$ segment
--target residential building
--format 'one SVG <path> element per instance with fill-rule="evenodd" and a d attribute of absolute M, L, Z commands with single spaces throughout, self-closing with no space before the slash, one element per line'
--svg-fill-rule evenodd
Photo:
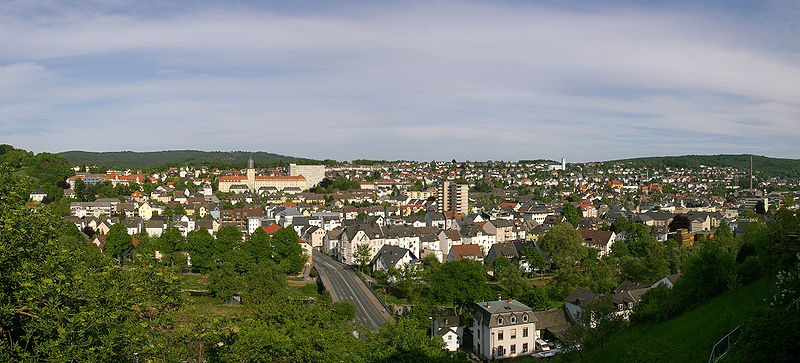
<path fill-rule="evenodd" d="M 466 184 L 456 184 L 448 181 L 444 181 L 439 186 L 437 190 L 437 195 L 438 211 L 441 213 L 447 211 L 451 211 L 463 215 L 468 214 L 468 192 L 469 186 Z"/>
<path fill-rule="evenodd" d="M 536 330 L 535 317 L 531 308 L 513 299 L 476 303 L 473 319 L 473 351 L 482 359 L 489 360 L 519 357 L 533 354 L 535 347 L 535 334 Z"/>

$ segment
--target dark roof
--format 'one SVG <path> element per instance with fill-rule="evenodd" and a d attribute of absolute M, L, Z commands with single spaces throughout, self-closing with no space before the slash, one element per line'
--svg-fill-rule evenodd
<path fill-rule="evenodd" d="M 518 252 L 513 243 L 494 243 L 490 249 L 490 250 L 494 251 L 495 258 L 500 257 L 505 257 L 511 259 L 519 257 Z"/>
<path fill-rule="evenodd" d="M 590 243 L 594 244 L 607 245 L 610 241 L 611 237 L 614 233 L 611 231 L 591 230 L 583 229 L 579 229 L 580 233 L 585 243 Z"/>
<path fill-rule="evenodd" d="M 536 330 L 543 330 L 548 329 L 555 330 L 559 330 L 568 327 L 569 323 L 567 321 L 565 311 L 563 308 L 532 312 L 536 319 Z"/>
<path fill-rule="evenodd" d="M 571 294 L 564 299 L 565 302 L 571 303 L 579 306 L 585 309 L 589 307 L 601 299 L 602 295 L 594 293 L 584 289 L 580 288 L 576 288 Z"/>
<path fill-rule="evenodd" d="M 478 302 L 475 309 L 474 316 L 481 324 L 491 327 L 520 324 L 525 323 L 535 322 L 536 318 L 532 313 L 531 308 L 516 300 L 510 299 L 508 300 L 499 300 L 483 302 Z M 511 323 L 510 316 L 516 316 L 516 323 Z M 521 318 L 527 313 L 529 317 L 527 322 Z M 500 324 L 499 319 L 503 318 L 503 324 Z"/>
<path fill-rule="evenodd" d="M 383 259 L 387 266 L 394 267 L 406 254 L 410 254 L 410 250 L 400 247 L 388 245 L 383 245 L 371 262 L 371 264 L 376 263 L 379 259 Z M 414 258 L 413 254 L 410 258 Z"/>

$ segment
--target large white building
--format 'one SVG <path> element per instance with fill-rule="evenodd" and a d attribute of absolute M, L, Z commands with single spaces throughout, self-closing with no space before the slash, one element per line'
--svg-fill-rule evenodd
<path fill-rule="evenodd" d="M 531 308 L 513 299 L 482 302 L 476 304 L 473 320 L 473 351 L 482 359 L 489 360 L 518 357 L 532 354 L 535 349 L 535 318 Z"/>
<path fill-rule="evenodd" d="M 321 182 L 325 177 L 326 166 L 322 165 L 304 165 L 290 164 L 289 169 L 289 176 L 303 176 L 306 180 L 306 184 L 307 188 L 311 188 L 315 186 Z"/>
<path fill-rule="evenodd" d="M 243 186 L 253 192 L 262 187 L 274 187 L 279 190 L 291 187 L 296 187 L 302 190 L 307 189 L 306 179 L 303 175 L 293 176 L 256 176 L 252 157 L 248 162 L 246 176 L 223 176 L 218 178 L 220 192 L 229 192 L 233 186 Z"/>

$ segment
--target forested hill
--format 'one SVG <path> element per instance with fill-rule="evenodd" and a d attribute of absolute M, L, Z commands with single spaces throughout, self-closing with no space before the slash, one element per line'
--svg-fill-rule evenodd
<path fill-rule="evenodd" d="M 209 152 L 194 150 L 169 150 L 171 151 L 141 152 L 124 151 L 120 152 L 98 152 L 70 151 L 58 153 L 72 164 L 93 165 L 115 168 L 148 168 L 170 164 L 176 165 L 194 163 L 210 165 L 237 165 L 244 166 L 248 159 L 252 157 L 257 166 L 263 167 L 268 165 L 287 164 L 291 162 L 319 163 L 319 161 L 264 152 L 246 152 L 242 151 L 228 152 L 215 151 Z"/>
<path fill-rule="evenodd" d="M 723 167 L 734 167 L 743 170 L 749 169 L 751 155 L 745 154 L 739 155 L 691 155 L 659 157 L 646 157 L 608 161 L 614 163 L 629 163 L 633 166 L 640 167 L 662 168 L 667 167 L 690 168 L 697 168 L 701 165 Z M 773 158 L 756 155 L 752 155 L 754 173 L 759 175 L 770 176 L 800 177 L 800 160 L 792 159 Z"/>

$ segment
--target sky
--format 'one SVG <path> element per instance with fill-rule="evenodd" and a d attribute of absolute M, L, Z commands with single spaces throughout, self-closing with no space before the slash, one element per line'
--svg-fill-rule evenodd
<path fill-rule="evenodd" d="M 566 157 L 568 161 L 596 161 L 643 156 L 698 154 L 756 154 L 800 159 L 800 1 L 602 1 L 251 1 L 0 1 L 0 142 L 36 152 L 87 151 L 150 151 L 188 149 L 212 151 L 262 151 L 315 159 L 510 160 Z"/>

